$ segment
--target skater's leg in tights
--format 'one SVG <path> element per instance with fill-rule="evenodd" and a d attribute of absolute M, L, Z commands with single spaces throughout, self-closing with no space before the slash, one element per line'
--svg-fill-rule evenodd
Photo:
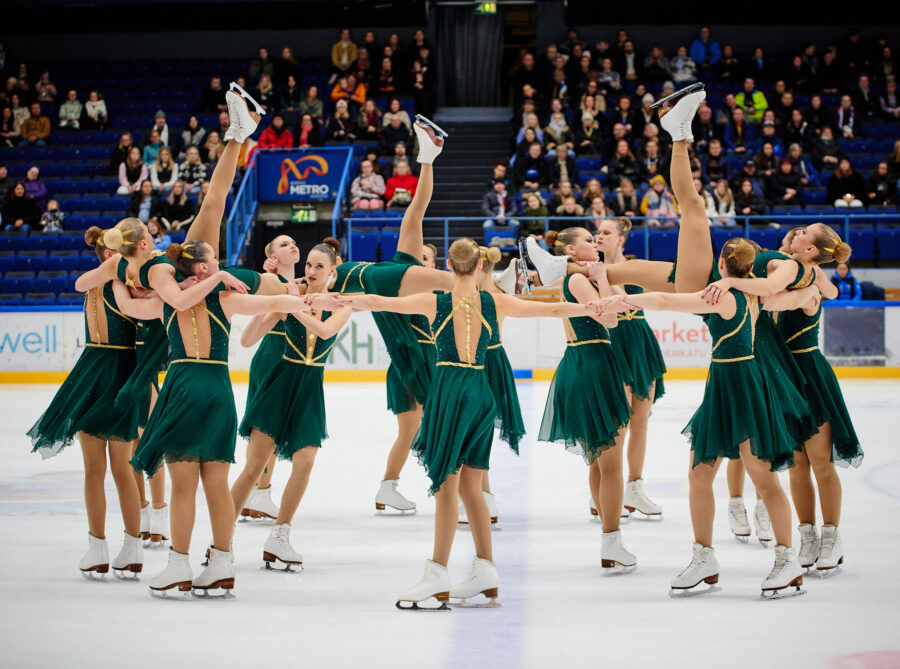
<path fill-rule="evenodd" d="M 482 491 L 489 494 L 491 493 L 489 474 L 488 470 L 483 470 L 482 481 Z"/>
<path fill-rule="evenodd" d="M 615 446 L 606 449 L 596 460 L 599 468 L 602 484 L 599 488 L 598 495 L 600 504 L 598 508 L 601 514 L 604 532 L 611 532 L 619 530 L 620 515 L 623 507 L 624 489 L 623 466 L 623 454 L 626 429 L 622 428 L 615 439 Z"/>
<path fill-rule="evenodd" d="M 453 274 L 446 271 L 416 266 L 410 266 L 404 273 L 398 294 L 401 297 L 424 292 L 440 291 L 447 292 L 451 291 L 453 287 Z"/>
<path fill-rule="evenodd" d="M 290 524 L 307 488 L 314 461 L 319 448 L 315 446 L 308 446 L 295 451 L 292 457 L 292 472 L 283 492 L 276 524 Z"/>
<path fill-rule="evenodd" d="M 695 541 L 705 547 L 712 547 L 713 525 L 715 511 L 715 497 L 713 491 L 713 482 L 722 460 L 718 459 L 714 465 L 703 463 L 693 466 L 693 452 L 690 456 L 689 481 L 689 505 Z"/>
<path fill-rule="evenodd" d="M 237 519 L 248 500 L 251 492 L 267 463 L 274 453 L 274 442 L 272 438 L 256 429 L 251 431 L 251 436 L 247 449 L 246 462 L 244 468 L 235 481 L 231 489 L 234 507 L 234 517 L 233 521 Z"/>
<path fill-rule="evenodd" d="M 447 477 L 435 495 L 435 532 L 434 536 L 433 561 L 444 566 L 448 564 L 454 538 L 457 530 L 458 518 L 459 482 L 460 474 L 454 474 Z"/>
<path fill-rule="evenodd" d="M 750 449 L 749 441 L 745 441 L 740 446 L 741 458 L 748 473 L 769 514 L 777 545 L 791 547 L 791 506 L 781 486 L 778 476 L 775 472 L 770 471 L 770 465 L 753 455 Z"/>
<path fill-rule="evenodd" d="M 146 490 L 144 482 L 144 475 L 143 471 L 132 469 L 132 473 L 138 490 L 140 504 L 140 508 L 143 509 L 148 506 L 149 503 L 146 497 Z M 132 442 L 131 457 L 133 458 L 139 444 L 143 429 L 139 428 L 138 431 L 139 434 L 138 439 Z"/>
<path fill-rule="evenodd" d="M 648 291 L 659 292 L 675 292 L 675 284 L 668 281 L 674 263 L 663 261 L 654 261 L 639 259 L 619 263 L 606 265 L 607 279 L 610 285 L 637 285 Z M 581 273 L 588 276 L 588 268 L 569 262 L 568 273 Z"/>
<path fill-rule="evenodd" d="M 257 482 L 256 487 L 261 490 L 271 487 L 271 482 L 273 475 L 276 462 L 276 454 L 273 452 L 266 464 L 264 469 Z"/>
<path fill-rule="evenodd" d="M 403 252 L 421 260 L 424 242 L 423 231 L 423 220 L 433 192 L 433 164 L 422 164 L 419 179 L 415 193 L 410 204 L 405 211 L 401 224 L 397 248 L 397 252 Z"/>
<path fill-rule="evenodd" d="M 200 474 L 200 464 L 191 462 L 172 462 L 167 464 L 172 486 L 170 509 L 171 546 L 176 552 L 185 554 L 189 553 L 191 536 L 195 520 L 196 502 L 196 495 Z"/>
<path fill-rule="evenodd" d="M 631 394 L 631 404 L 633 412 L 628 425 L 628 445 L 627 450 L 628 472 L 628 482 L 634 481 L 642 478 L 642 472 L 646 454 L 649 417 L 653 403 L 653 396 L 654 390 L 651 386 L 649 399 L 641 400 Z"/>
<path fill-rule="evenodd" d="M 833 462 L 831 461 L 832 443 L 832 435 L 830 423 L 826 422 L 812 438 L 805 444 L 805 451 L 811 464 L 816 480 L 822 512 L 823 523 L 838 526 L 840 521 L 842 498 L 842 487 Z"/>
<path fill-rule="evenodd" d="M 155 509 L 165 508 L 166 504 L 165 497 L 165 469 L 161 464 L 155 474 L 149 478 L 149 486 L 151 495 L 152 507 Z"/>
<path fill-rule="evenodd" d="M 709 223 L 706 213 L 706 203 L 694 187 L 688 151 L 688 142 L 678 141 L 673 143 L 670 171 L 674 196 L 680 207 L 681 217 L 677 246 L 678 250 L 675 280 L 675 288 L 677 292 L 695 292 L 701 290 L 707 285 L 714 258 Z"/>
<path fill-rule="evenodd" d="M 233 183 L 241 147 L 239 143 L 233 140 L 228 142 L 217 164 L 210 181 L 210 187 L 198 213 L 187 232 L 186 241 L 200 240 L 209 244 L 218 255 L 221 224 L 225 209 L 227 196 Z"/>
<path fill-rule="evenodd" d="M 741 459 L 728 460 L 726 473 L 729 495 L 732 498 L 743 497 L 744 492 L 745 474 L 745 470 Z"/>
<path fill-rule="evenodd" d="M 213 537 L 213 546 L 219 550 L 226 552 L 230 551 L 235 519 L 233 513 L 233 502 L 228 486 L 228 475 L 230 464 L 221 462 L 205 462 L 200 465 L 200 473 L 209 511 Z"/>
<path fill-rule="evenodd" d="M 85 473 L 84 495 L 88 521 L 89 531 L 92 535 L 98 538 L 105 538 L 105 526 L 106 498 L 104 486 L 107 465 L 106 446 L 105 442 L 80 431 L 78 434 L 82 449 Z"/>
<path fill-rule="evenodd" d="M 601 473 L 598 460 L 596 460 L 589 465 L 589 486 L 591 493 L 591 497 L 595 507 L 602 521 L 602 511 L 600 501 L 601 477 Z"/>
<path fill-rule="evenodd" d="M 459 494 L 465 508 L 475 546 L 477 556 L 485 560 L 493 561 L 490 517 L 488 508 L 482 492 L 482 481 L 484 470 L 475 469 L 462 465 L 459 481 Z"/>
<path fill-rule="evenodd" d="M 402 470 L 408 458 L 412 442 L 419 427 L 423 413 L 423 405 L 416 404 L 415 409 L 397 415 L 398 429 L 398 436 L 389 452 L 383 481 L 399 479 Z"/>
<path fill-rule="evenodd" d="M 109 456 L 110 468 L 117 490 L 125 531 L 131 536 L 136 537 L 140 535 L 140 499 L 137 486 L 133 474 L 134 470 L 129 463 L 132 456 L 132 442 L 109 442 Z"/>
<path fill-rule="evenodd" d="M 803 451 L 795 452 L 795 464 L 789 471 L 790 491 L 799 524 L 816 524 L 815 503 L 815 491 L 812 480 L 810 461 L 808 457 L 806 447 Z"/>

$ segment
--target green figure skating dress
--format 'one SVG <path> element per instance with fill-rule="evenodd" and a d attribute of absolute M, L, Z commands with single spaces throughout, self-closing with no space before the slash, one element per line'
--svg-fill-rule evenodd
<path fill-rule="evenodd" d="M 494 394 L 497 411 L 495 427 L 500 430 L 500 437 L 518 455 L 518 442 L 526 433 L 522 416 L 512 369 L 506 352 L 502 344 L 500 328 L 493 329 L 486 355 L 485 363 L 489 385 Z"/>
<path fill-rule="evenodd" d="M 391 359 L 387 377 L 387 407 L 395 414 L 404 413 L 413 409 L 415 403 L 424 404 L 431 384 L 431 366 L 425 358 L 419 343 L 420 336 L 410 325 L 411 319 L 407 315 L 384 312 L 373 312 L 372 316 L 381 334 Z M 344 262 L 338 265 L 334 289 L 344 294 L 363 293 L 391 297 L 397 297 L 405 273 L 410 266 L 417 265 L 421 266 L 421 262 L 409 254 L 397 252 L 391 261 L 374 263 L 354 262 Z"/>
<path fill-rule="evenodd" d="M 769 376 L 754 357 L 754 330 L 757 322 L 758 298 L 730 289 L 737 305 L 736 315 L 729 320 L 712 313 L 707 322 L 713 341 L 712 357 L 702 403 L 683 431 L 690 441 L 693 454 L 693 465 L 704 463 L 712 465 L 720 458 L 740 459 L 740 443 L 749 439 L 751 452 L 760 459 L 770 463 L 772 472 L 792 465 L 794 460 L 794 440 L 788 435 L 780 399 L 768 381 Z"/>
<path fill-rule="evenodd" d="M 169 343 L 162 323 L 158 318 L 145 321 L 136 321 L 137 330 L 135 343 L 136 349 L 136 364 L 134 372 L 119 392 L 115 401 L 117 407 L 124 408 L 135 402 L 140 406 L 140 427 L 145 427 L 149 418 L 151 398 L 151 387 L 159 390 L 158 375 L 167 368 L 169 356 Z M 130 279 L 127 275 L 128 261 L 122 257 L 117 267 L 118 278 L 129 288 L 149 288 L 149 285 Z"/>
<path fill-rule="evenodd" d="M 234 462 L 237 419 L 234 398 L 228 371 L 228 352 L 230 324 L 219 302 L 220 291 L 211 293 L 201 302 L 185 311 L 177 312 L 168 305 L 164 304 L 164 317 L 171 353 L 169 369 L 135 455 L 131 462 L 133 467 L 153 476 L 162 462 Z M 208 354 L 205 349 L 208 341 Z"/>
<path fill-rule="evenodd" d="M 847 409 L 837 378 L 818 346 L 818 339 L 822 310 L 821 304 L 815 316 L 809 316 L 799 309 L 778 314 L 778 327 L 806 379 L 807 398 L 817 425 L 830 423 L 832 434 L 832 462 L 842 467 L 859 466 L 864 456 Z"/>
<path fill-rule="evenodd" d="M 496 308 L 491 294 L 481 291 L 479 312 L 471 298 L 462 298 L 454 306 L 452 293 L 436 294 L 436 315 L 432 325 L 435 333 L 437 359 L 432 388 L 424 407 L 424 414 L 419 432 L 412 446 L 432 482 L 430 493 L 435 494 L 448 476 L 458 473 L 462 465 L 488 470 L 497 409 L 485 369 L 487 348 L 493 332 L 497 329 Z M 454 333 L 453 316 L 461 310 L 466 320 L 466 336 L 467 361 L 459 359 Z"/>
<path fill-rule="evenodd" d="M 631 387 L 633 395 L 641 400 L 651 399 L 655 402 L 665 394 L 663 377 L 666 371 L 664 360 L 657 340 L 646 320 L 642 310 L 630 310 L 618 315 L 618 326 L 610 331 L 614 347 L 618 352 L 623 363 L 622 372 L 627 386 Z M 626 294 L 640 294 L 644 292 L 640 286 L 624 285 Z"/>
<path fill-rule="evenodd" d="M 115 406 L 116 395 L 135 369 L 135 321 L 117 310 L 111 281 L 86 293 L 84 305 L 85 327 L 85 347 L 78 360 L 44 413 L 27 433 L 32 442 L 32 452 L 39 452 L 44 459 L 54 456 L 71 444 L 76 434 L 82 432 L 105 441 L 132 442 L 137 436 L 140 407 L 136 402 L 120 409 Z"/>
<path fill-rule="evenodd" d="M 253 401 L 248 403 L 246 412 L 240 426 L 240 435 L 248 439 L 254 428 L 274 439 L 276 452 L 280 458 L 289 460 L 297 450 L 309 446 L 320 447 L 327 434 L 323 384 L 324 367 L 328 355 L 336 340 L 336 335 L 324 340 L 311 333 L 294 315 L 289 315 L 285 323 L 285 334 L 281 360 L 271 367 Z M 321 320 L 327 320 L 331 314 L 326 311 L 321 313 Z M 315 318 L 314 312 L 307 312 Z"/>
<path fill-rule="evenodd" d="M 583 455 L 586 464 L 590 464 L 605 450 L 613 446 L 617 435 L 628 424 L 632 411 L 626 397 L 620 359 L 613 348 L 609 330 L 589 316 L 565 319 L 567 348 L 552 380 L 538 437 L 539 441 L 565 443 L 566 450 Z M 563 297 L 566 302 L 578 303 L 569 289 L 570 275 L 565 278 L 563 285 Z"/>
<path fill-rule="evenodd" d="M 279 319 L 269 332 L 263 337 L 252 359 L 249 372 L 248 394 L 245 409 L 249 407 L 256 397 L 261 389 L 263 381 L 274 367 L 279 364 L 284 354 L 285 342 L 285 321 Z M 276 275 L 282 283 L 288 283 L 287 279 L 280 275 Z"/>
<path fill-rule="evenodd" d="M 762 367 L 785 413 L 785 420 L 790 435 L 794 440 L 795 448 L 799 449 L 805 441 L 818 432 L 818 426 L 806 398 L 809 396 L 806 379 L 775 325 L 775 313 L 762 311 L 757 321 L 754 348 L 755 356 Z M 796 263 L 797 271 L 795 279 L 788 285 L 788 289 L 807 287 L 813 278 L 804 281 L 804 267 L 784 254 L 777 251 L 764 251 L 757 254 L 749 278 L 767 278 L 767 263 L 774 259 L 791 261 Z"/>

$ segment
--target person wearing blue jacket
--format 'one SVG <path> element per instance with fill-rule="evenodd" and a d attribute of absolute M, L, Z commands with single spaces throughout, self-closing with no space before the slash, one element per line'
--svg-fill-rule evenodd
<path fill-rule="evenodd" d="M 838 263 L 834 274 L 831 279 L 832 283 L 837 287 L 839 291 L 838 300 L 853 301 L 862 301 L 862 289 L 859 281 L 853 275 L 847 263 Z"/>
<path fill-rule="evenodd" d="M 714 68 L 721 58 L 722 54 L 721 50 L 716 40 L 711 37 L 709 26 L 701 26 L 699 36 L 692 42 L 689 53 L 691 58 L 698 67 L 702 69 L 710 69 Z"/>

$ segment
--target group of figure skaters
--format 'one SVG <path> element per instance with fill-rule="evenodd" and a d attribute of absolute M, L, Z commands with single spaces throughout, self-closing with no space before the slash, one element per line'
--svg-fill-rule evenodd
<path fill-rule="evenodd" d="M 699 83 L 658 102 L 661 125 L 673 137 L 672 184 L 682 212 L 676 263 L 630 260 L 622 253 L 631 223 L 626 219 L 604 221 L 596 238 L 580 226 L 546 234 L 547 251 L 529 238 L 525 253 L 543 286 L 561 285 L 562 302 L 546 303 L 513 297 L 518 262 L 494 278 L 500 252 L 463 237 L 449 246 L 446 271 L 435 268 L 436 248 L 423 242 L 422 223 L 434 186 L 432 165 L 448 135 L 426 118 L 415 119 L 421 180 L 403 219 L 396 256 L 381 262 L 341 262 L 339 241 L 329 238 L 309 250 L 301 278 L 295 274 L 301 251 L 288 235 L 278 236 L 267 245 L 264 273 L 218 265 L 220 224 L 242 144 L 256 129 L 262 109 L 235 83 L 226 96 L 231 124 L 208 194 L 184 241 L 158 253 L 144 223 L 129 217 L 107 231 L 92 227 L 85 235 L 102 264 L 77 278 L 76 288 L 85 293 L 86 348 L 49 407 L 29 432 L 34 450 L 50 458 L 78 437 L 84 457 L 89 548 L 79 567 L 91 579 L 109 572 L 134 579 L 143 567 L 143 548 L 170 542 L 167 567 L 148 582 L 152 595 L 230 596 L 236 580 L 231 536 L 241 516 L 275 520 L 261 553 L 266 568 L 299 570 L 304 559 L 290 544 L 291 522 L 307 488 L 315 457 L 327 434 L 322 372 L 336 337 L 355 309 L 371 311 L 392 360 L 387 375 L 387 406 L 397 416 L 398 430 L 375 501 L 376 509 L 412 513 L 416 505 L 397 490 L 400 473 L 412 449 L 425 467 L 436 503 L 434 550 L 417 585 L 398 594 L 397 607 L 446 609 L 449 602 L 496 605 L 501 581 L 492 556 L 491 527 L 498 515 L 487 474 L 495 429 L 514 452 L 525 431 L 512 373 L 500 336 L 504 318 L 563 318 L 567 346 L 550 388 L 537 440 L 562 443 L 588 464 L 591 514 L 602 524 L 601 567 L 612 572 L 633 572 L 638 558 L 624 546 L 619 520 L 633 512 L 658 517 L 663 511 L 644 492 L 642 475 L 651 407 L 664 393 L 665 364 L 642 310 L 662 309 L 703 315 L 712 337 L 712 358 L 702 403 L 683 431 L 692 446 L 688 473 L 694 541 L 692 561 L 671 581 L 671 593 L 690 594 L 716 589 L 720 571 L 712 544 L 714 509 L 713 482 L 722 460 L 728 458 L 729 518 L 734 535 L 747 538 L 750 528 L 742 494 L 746 471 L 759 495 L 754 515 L 760 541 L 775 541 L 774 567 L 761 584 L 764 598 L 799 594 L 805 569 L 831 574 L 844 559 L 839 527 L 842 489 L 834 465 L 858 465 L 863 456 L 833 371 L 818 348 L 821 300 L 837 293 L 818 265 L 848 259 L 851 250 L 828 225 L 816 224 L 789 231 L 779 251 L 763 251 L 745 238 L 730 239 L 715 259 L 704 202 L 693 187 L 688 152 L 693 117 L 706 94 Z M 235 313 L 253 316 L 240 340 L 245 347 L 261 342 L 252 361 L 246 409 L 239 424 L 228 369 L 230 322 Z M 202 572 L 194 576 L 189 557 L 198 482 L 206 495 L 213 533 Z M 125 525 L 124 546 L 111 562 L 105 532 L 104 480 L 107 464 L 113 473 Z M 462 583 L 451 585 L 447 565 L 458 524 L 468 523 L 476 547 L 471 572 Z M 291 475 L 276 507 L 269 488 L 276 458 L 291 461 Z M 776 472 L 790 467 L 790 492 L 800 524 L 800 554 L 792 548 L 792 510 Z M 248 441 L 246 463 L 230 489 L 227 481 L 238 432 Z M 817 530 L 816 497 L 810 470 L 817 480 L 823 525 Z M 168 507 L 165 498 L 165 468 L 172 482 Z"/>

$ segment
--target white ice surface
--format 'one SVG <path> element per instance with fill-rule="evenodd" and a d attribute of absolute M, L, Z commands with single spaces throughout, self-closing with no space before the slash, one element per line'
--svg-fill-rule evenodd
<path fill-rule="evenodd" d="M 529 434 L 517 459 L 500 442 L 495 446 L 491 473 L 503 530 L 493 533 L 495 560 L 502 578 L 500 608 L 416 614 L 394 609 L 395 592 L 416 582 L 431 551 L 434 505 L 421 467 L 411 459 L 401 480 L 401 491 L 418 503 L 420 513 L 411 517 L 375 516 L 373 500 L 395 430 L 380 384 L 329 384 L 325 391 L 330 435 L 317 459 L 310 486 L 294 522 L 293 544 L 305 556 L 305 572 L 292 575 L 260 571 L 262 546 L 271 526 L 238 524 L 234 545 L 238 570 L 235 600 L 175 602 L 151 599 L 145 582 L 165 566 L 166 550 L 146 551 L 142 582 L 88 583 L 76 570 L 86 546 L 81 457 L 77 445 L 48 462 L 31 453 L 25 433 L 53 396 L 51 386 L 8 386 L 0 388 L 3 419 L 0 428 L 0 667 L 266 667 L 663 667 L 748 666 L 831 667 L 900 666 L 897 628 L 900 591 L 896 562 L 900 508 L 900 381 L 847 381 L 842 384 L 867 457 L 859 470 L 839 470 L 845 494 L 841 530 L 847 555 L 843 572 L 830 580 L 806 577 L 807 596 L 772 602 L 759 601 L 759 584 L 772 565 L 772 550 L 736 542 L 727 528 L 724 471 L 717 482 L 716 547 L 721 568 L 721 592 L 679 601 L 668 598 L 668 580 L 690 560 L 691 541 L 687 494 L 688 447 L 680 432 L 702 395 L 702 382 L 672 382 L 652 417 L 644 487 L 665 510 L 662 522 L 633 521 L 622 527 L 626 544 L 640 558 L 636 574 L 604 578 L 599 565 L 600 527 L 588 522 L 586 466 L 560 446 L 535 443 L 548 383 L 521 383 L 519 391 Z M 121 545 L 122 524 L 112 480 L 108 477 L 107 533 L 112 557 Z M 449 567 L 455 581 L 466 574 L 474 551 L 469 533 L 459 531 Z M 196 570 L 210 534 L 205 502 L 200 493 L 191 554 Z M 277 501 L 288 475 L 288 464 L 278 463 L 274 483 Z M 237 385 L 234 391 L 242 411 L 247 386 Z M 232 478 L 244 461 L 241 441 Z M 744 495 L 752 510 L 753 489 L 749 481 Z"/>

